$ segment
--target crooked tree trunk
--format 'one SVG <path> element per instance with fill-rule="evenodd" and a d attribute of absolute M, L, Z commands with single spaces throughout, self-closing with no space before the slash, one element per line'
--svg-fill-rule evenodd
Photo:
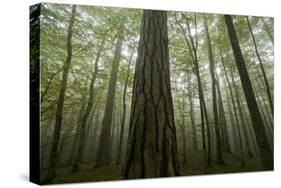
<path fill-rule="evenodd" d="M 252 85 L 246 66 L 239 43 L 237 35 L 234 26 L 232 18 L 229 14 L 224 16 L 228 32 L 236 63 L 239 73 L 246 100 L 250 113 L 252 122 L 254 127 L 256 138 L 259 148 L 261 160 L 262 166 L 263 164 L 264 169 L 268 170 L 272 170 L 273 168 L 273 155 L 270 149 L 270 146 L 266 138 L 265 129 L 264 127 L 262 118 L 258 107 L 255 95 L 253 90 Z"/>
<path fill-rule="evenodd" d="M 102 41 L 96 56 L 94 66 L 94 70 L 92 73 L 92 75 L 89 87 L 89 96 L 85 111 L 83 115 L 83 116 L 79 132 L 79 139 L 78 146 L 76 154 L 73 165 L 71 171 L 71 173 L 75 173 L 80 171 L 80 164 L 83 160 L 85 147 L 86 143 L 86 136 L 87 132 L 86 131 L 88 118 L 90 113 L 91 112 L 94 100 L 94 85 L 98 72 L 98 64 L 99 60 L 103 47 L 105 40 L 106 39 L 102 39 Z"/>
<path fill-rule="evenodd" d="M 221 135 L 220 130 L 220 125 L 221 127 L 218 117 L 218 111 L 217 106 L 218 106 L 217 102 L 216 89 L 217 85 L 216 87 L 215 69 L 215 65 L 213 55 L 213 53 L 211 41 L 208 27 L 206 18 L 204 15 L 204 25 L 207 39 L 208 49 L 208 56 L 210 65 L 210 69 L 212 84 L 212 95 L 213 111 L 215 128 L 216 138 L 216 146 L 217 156 L 216 162 L 219 164 L 224 164 L 223 156 L 222 151 Z"/>
<path fill-rule="evenodd" d="M 122 49 L 123 39 L 123 30 L 122 28 L 119 34 L 116 44 L 115 48 L 115 52 L 111 70 L 109 83 L 106 103 L 104 116 L 102 121 L 101 130 L 97 155 L 95 167 L 100 167 L 105 166 L 111 164 L 111 138 L 113 113 L 115 96 L 116 90 L 117 78 Z"/>
<path fill-rule="evenodd" d="M 52 181 L 55 177 L 56 176 L 56 172 L 55 172 L 58 159 L 58 148 L 62 123 L 63 108 L 65 93 L 67 81 L 68 74 L 70 67 L 72 56 L 72 41 L 71 43 L 72 38 L 74 21 L 75 21 L 76 10 L 76 6 L 74 4 L 72 7 L 72 11 L 70 20 L 67 32 L 67 54 L 66 59 L 63 66 L 63 72 L 58 99 L 57 102 L 56 115 L 55 126 L 51 148 L 47 174 L 46 178 L 43 183 L 48 183 Z"/>
<path fill-rule="evenodd" d="M 250 31 L 253 42 L 256 55 L 259 61 L 259 63 L 262 73 L 264 81 L 266 87 L 266 91 L 269 103 L 271 108 L 272 116 L 274 116 L 274 109 L 272 97 L 268 81 L 266 73 L 264 68 L 263 63 L 260 56 L 258 51 L 256 42 L 252 29 L 250 22 L 248 18 L 249 17 L 246 17 L 247 23 L 248 26 Z"/>
<path fill-rule="evenodd" d="M 127 69 L 127 74 L 123 91 L 122 105 L 123 109 L 122 117 L 121 122 L 120 138 L 119 143 L 117 158 L 117 164 L 120 164 L 122 159 L 123 145 L 124 137 L 123 139 L 125 123 L 126 115 L 126 98 L 128 82 L 129 82 L 130 68 L 132 60 L 133 55 L 135 51 L 133 47 L 132 52 L 129 61 Z"/>
<path fill-rule="evenodd" d="M 179 169 L 177 161 L 177 154 L 176 131 L 174 120 L 174 116 L 173 105 L 170 82 L 169 59 L 168 37 L 167 26 L 167 13 L 164 11 L 144 10 L 143 13 L 138 52 L 134 81 L 130 121 L 129 140 L 126 161 L 123 172 L 123 178 L 137 178 L 179 176 Z"/>

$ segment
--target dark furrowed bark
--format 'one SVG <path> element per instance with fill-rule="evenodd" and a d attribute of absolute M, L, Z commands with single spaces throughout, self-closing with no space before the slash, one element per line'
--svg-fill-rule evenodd
<path fill-rule="evenodd" d="M 132 100 L 130 124 L 128 149 L 126 161 L 123 172 L 123 179 L 134 178 L 157 177 L 174 176 L 179 175 L 179 168 L 177 162 L 177 153 L 176 132 L 174 122 L 174 116 L 170 82 L 169 61 L 167 22 L 167 13 L 164 11 L 158 11 L 144 10 L 143 13 L 141 31 L 138 50 Z"/>

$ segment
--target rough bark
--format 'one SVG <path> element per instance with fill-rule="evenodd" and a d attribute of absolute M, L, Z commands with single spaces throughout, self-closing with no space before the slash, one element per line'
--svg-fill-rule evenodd
<path fill-rule="evenodd" d="M 273 155 L 270 149 L 270 146 L 266 138 L 266 136 L 262 118 L 258 107 L 255 95 L 253 90 L 252 85 L 246 66 L 239 43 L 237 35 L 234 26 L 232 18 L 229 14 L 224 16 L 228 32 L 235 59 L 235 60 L 239 73 L 246 100 L 250 113 L 252 122 L 254 127 L 256 138 L 259 148 L 261 160 L 261 163 L 266 170 L 272 170 L 273 168 Z"/>
<path fill-rule="evenodd" d="M 137 178 L 158 177 L 179 176 L 179 167 L 177 161 L 177 154 L 176 131 L 174 120 L 174 116 L 173 105 L 170 82 L 169 59 L 167 20 L 167 13 L 164 11 L 144 10 L 143 13 L 138 52 L 134 81 L 132 101 L 131 112 L 128 147 L 126 161 L 123 172 L 123 178 Z"/>
<path fill-rule="evenodd" d="M 73 31 L 72 32 L 75 19 L 76 11 L 76 7 L 74 4 L 72 7 L 72 11 L 70 20 L 67 32 L 67 54 L 66 59 L 63 66 L 63 72 L 58 99 L 57 102 L 56 114 L 55 127 L 52 144 L 51 146 L 50 157 L 48 168 L 47 177 L 46 175 L 45 183 L 51 182 L 55 177 L 56 176 L 56 172 L 55 171 L 58 159 L 58 148 L 62 123 L 63 106 L 67 81 L 68 74 L 71 62 L 72 56 L 72 43 L 71 43 Z"/>

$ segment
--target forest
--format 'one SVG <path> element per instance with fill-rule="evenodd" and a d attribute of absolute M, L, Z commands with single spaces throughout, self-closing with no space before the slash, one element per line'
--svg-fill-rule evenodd
<path fill-rule="evenodd" d="M 34 56 L 40 56 L 40 180 L 43 184 L 91 181 L 149 178 L 273 170 L 274 76 L 274 40 L 273 17 L 244 16 L 156 10 L 145 10 L 91 6 L 55 4 L 44 3 L 30 7 L 30 27 L 33 39 L 39 40 L 40 50 L 31 42 L 31 50 Z"/>

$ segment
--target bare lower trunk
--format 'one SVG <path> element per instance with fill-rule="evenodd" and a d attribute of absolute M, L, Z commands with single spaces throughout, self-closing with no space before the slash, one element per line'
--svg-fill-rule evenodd
<path fill-rule="evenodd" d="M 123 171 L 123 178 L 137 178 L 158 177 L 179 176 L 179 169 L 177 161 L 177 154 L 176 131 L 174 121 L 174 115 L 170 81 L 169 60 L 167 22 L 167 14 L 165 11 L 145 10 L 143 12 L 142 22 L 136 66 L 133 91 L 130 122 L 129 139 L 126 161 Z"/>
<path fill-rule="evenodd" d="M 45 178 L 44 183 L 48 183 L 52 181 L 55 177 L 56 176 L 56 172 L 55 171 L 58 159 L 58 148 L 62 123 L 63 108 L 65 92 L 66 88 L 68 74 L 72 57 L 72 46 L 71 42 L 74 22 L 76 13 L 76 7 L 74 4 L 72 7 L 72 12 L 68 28 L 67 39 L 67 56 L 65 62 L 64 62 L 62 79 L 61 81 L 59 94 L 57 102 L 56 117 L 55 123 L 55 127 L 53 139 L 51 147 L 50 157 L 46 179 Z"/>
<path fill-rule="evenodd" d="M 113 61 L 112 66 L 108 88 L 104 117 L 103 116 L 101 131 L 99 140 L 99 144 L 96 161 L 95 167 L 100 167 L 108 165 L 112 164 L 111 163 L 111 139 L 112 125 L 113 113 L 115 97 L 118 71 L 121 55 L 123 40 L 123 32 L 122 30 L 119 34 L 116 45 L 115 49 L 115 53 Z"/>
<path fill-rule="evenodd" d="M 261 160 L 262 166 L 263 164 L 264 169 L 268 170 L 272 170 L 273 168 L 273 155 L 270 149 L 270 146 L 266 138 L 266 136 L 262 118 L 258 107 L 255 95 L 253 90 L 252 85 L 246 66 L 243 55 L 242 54 L 237 35 L 235 30 L 232 18 L 229 14 L 224 16 L 227 29 L 228 29 L 229 37 L 232 47 L 236 63 L 239 73 L 243 88 L 246 100 L 250 113 L 252 122 L 254 127 L 256 138 L 259 148 Z"/>

